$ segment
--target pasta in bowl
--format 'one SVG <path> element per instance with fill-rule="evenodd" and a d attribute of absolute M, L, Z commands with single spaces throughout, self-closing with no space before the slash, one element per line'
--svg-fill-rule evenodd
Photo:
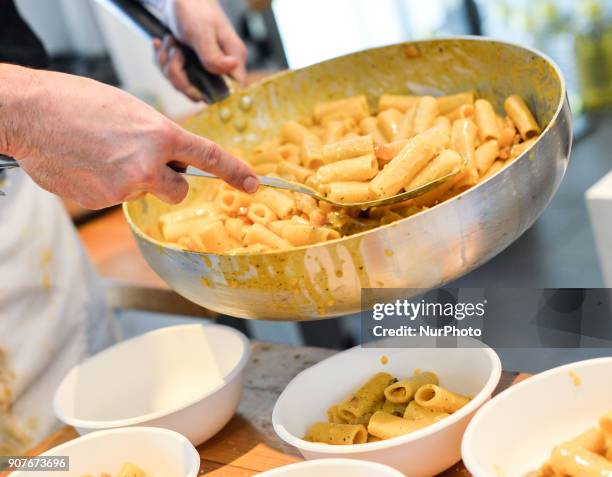
<path fill-rule="evenodd" d="M 415 370 L 412 377 L 400 380 L 385 372 L 377 373 L 339 404 L 332 405 L 327 412 L 327 422 L 319 421 L 309 427 L 304 439 L 308 441 L 334 445 L 352 445 L 378 441 L 409 434 L 434 424 L 456 412 L 468 403 L 470 399 L 440 386 L 436 373 Z"/>
<path fill-rule="evenodd" d="M 608 412 L 599 419 L 598 425 L 563 443 L 553 449 L 550 456 L 538 471 L 530 472 L 524 477 L 554 477 L 560 475 L 571 477 L 598 477 L 612 475 L 612 412 Z"/>
<path fill-rule="evenodd" d="M 562 475 L 570 477 L 581 476 L 608 476 L 611 468 L 608 440 L 611 432 L 610 417 L 612 394 L 612 381 L 606 378 L 612 373 L 612 358 L 606 357 L 573 363 L 543 372 L 511 387 L 493 399 L 482 408 L 470 424 L 463 439 L 462 448 L 463 460 L 468 470 L 476 477 L 495 475 L 520 476 L 535 476 Z"/>
<path fill-rule="evenodd" d="M 467 424 L 479 407 L 489 399 L 501 376 L 501 364 L 495 352 L 488 348 L 469 348 L 476 343 L 472 340 L 460 340 L 458 346 L 468 346 L 464 349 L 440 349 L 425 347 L 407 349 L 391 347 L 393 340 L 376 343 L 377 348 L 354 348 L 331 357 L 302 372 L 291 381 L 278 399 L 273 411 L 272 422 L 279 437 L 289 444 L 295 446 L 307 460 L 337 457 L 368 460 L 388 465 L 407 475 L 418 477 L 437 475 L 460 460 L 461 438 Z M 368 437 L 368 431 L 378 434 L 383 439 L 351 444 L 342 443 L 342 432 L 336 432 L 333 428 L 343 431 L 348 427 L 320 426 L 330 420 L 337 421 L 338 417 L 356 422 L 369 422 L 367 428 L 362 424 L 353 424 L 348 435 L 353 436 L 356 428 L 363 427 L 361 441 Z M 444 411 L 437 407 L 434 415 L 424 410 L 422 404 L 433 399 L 429 393 L 435 381 L 455 394 L 457 400 Z M 410 404 L 413 391 L 423 393 L 420 407 Z M 424 339 L 419 345 L 432 347 L 436 341 Z M 384 405 L 389 398 L 399 401 L 396 406 Z M 435 370 L 436 374 L 426 371 L 413 373 L 416 369 Z M 393 377 L 401 378 L 398 382 L 389 384 Z M 336 442 L 329 442 L 328 437 L 339 438 Z M 380 355 L 384 355 L 389 359 L 382 361 Z M 394 411 L 409 419 L 400 418 Z"/>
<path fill-rule="evenodd" d="M 134 464 L 130 463 L 125 463 L 121 468 L 115 477 L 152 477 L 144 472 L 141 468 Z M 112 477 L 109 473 L 102 473 L 99 477 Z M 80 477 L 96 477 L 89 474 Z"/>
<path fill-rule="evenodd" d="M 452 146 L 454 116 L 449 128 L 445 116 L 454 111 L 441 109 L 437 98 L 458 98 L 465 107 L 453 114 L 468 114 L 465 138 L 482 142 L 476 129 L 476 102 L 485 98 L 502 121 L 508 114 L 503 103 L 515 94 L 525 100 L 541 132 L 534 144 L 533 132 L 515 133 L 530 149 L 507 164 L 495 158 L 490 166 L 492 142 L 480 152 L 483 175 L 472 170 L 471 179 L 450 191 L 431 191 L 444 196 L 426 204 L 413 203 L 361 213 L 323 210 L 272 190 L 262 191 L 266 208 L 242 204 L 243 213 L 223 217 L 203 204 L 228 199 L 232 192 L 216 181 L 193 179 L 187 200 L 177 208 L 148 196 L 123 205 L 139 247 L 149 264 L 173 289 L 192 301 L 218 312 L 246 318 L 296 320 L 335 316 L 357 312 L 361 307 L 361 288 L 398 288 L 425 289 L 442 285 L 473 269 L 506 247 L 535 221 L 556 190 L 567 165 L 570 140 L 570 119 L 562 77 L 551 61 L 531 50 L 501 42 L 470 38 L 425 41 L 364 51 L 271 78 L 205 110 L 186 124 L 190 130 L 207 136 L 252 162 L 260 173 L 272 173 L 313 183 L 320 168 L 324 189 L 335 183 L 362 187 L 368 181 L 374 182 L 401 150 L 422 152 L 426 162 L 450 167 L 460 154 Z M 426 123 L 418 135 L 383 143 L 380 136 L 390 132 L 418 101 L 424 111 L 434 103 L 439 108 L 433 125 Z M 164 232 L 162 223 L 176 220 L 175 212 L 207 215 L 212 221 L 200 223 L 209 242 L 194 240 L 189 230 Z M 347 122 L 326 109 L 331 105 L 353 118 Z M 442 146 L 433 146 L 429 133 L 443 137 Z M 487 168 L 504 166 L 496 173 L 482 179 Z M 336 163 L 350 160 L 349 169 L 334 169 Z M 361 174 L 349 178 L 339 175 L 347 170 Z M 312 164 L 305 161 L 302 149 L 309 150 Z M 295 213 L 287 214 L 283 202 L 290 203 Z M 342 141 L 340 159 L 332 152 Z M 364 97 L 370 114 L 365 117 Z M 477 174 L 480 182 L 470 187 Z M 265 195 L 277 197 L 266 203 Z M 355 132 L 343 130 L 348 124 Z M 512 152 L 505 146 L 503 156 Z"/>
<path fill-rule="evenodd" d="M 46 477 L 88 477 L 92 476 L 143 477 L 197 477 L 200 466 L 200 456 L 191 443 L 182 435 L 166 429 L 135 426 L 98 431 L 72 440 L 51 449 L 41 455 L 47 457 L 69 456 L 69 468 L 45 471 L 34 470 L 32 471 L 22 470 L 11 473 L 12 477 L 34 477 L 42 475 Z M 137 463 L 138 467 L 129 463 Z"/>

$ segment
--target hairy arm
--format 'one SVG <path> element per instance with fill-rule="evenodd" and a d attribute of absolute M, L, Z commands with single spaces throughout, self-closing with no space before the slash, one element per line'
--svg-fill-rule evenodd
<path fill-rule="evenodd" d="M 168 166 L 169 162 L 192 166 L 214 173 L 239 189 L 252 193 L 257 187 L 257 178 L 249 167 L 211 141 L 188 132 L 136 98 L 116 88 L 91 80 L 66 74 L 34 70 L 0 63 L 0 152 L 16 158 L 24 170 L 43 188 L 94 209 L 110 206 L 150 191 L 164 201 L 174 203 L 181 201 L 187 193 L 188 186 L 183 177 Z"/>
<path fill-rule="evenodd" d="M 15 142 L 16 137 L 23 136 L 22 126 L 31 121 L 29 118 L 29 111 L 23 107 L 28 100 L 33 95 L 32 90 L 34 77 L 30 69 L 0 63 L 0 103 L 0 154 L 15 156 L 17 145 Z"/>

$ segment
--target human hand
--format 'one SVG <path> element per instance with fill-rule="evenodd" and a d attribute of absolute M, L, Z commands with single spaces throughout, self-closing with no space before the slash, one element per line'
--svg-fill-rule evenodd
<path fill-rule="evenodd" d="M 108 207 L 150 192 L 166 202 L 178 203 L 187 195 L 188 185 L 183 176 L 172 169 L 168 164 L 190 165 L 213 173 L 239 189 L 254 193 L 258 185 L 255 174 L 246 164 L 228 153 L 211 141 L 188 132 L 136 98 L 118 89 L 92 80 L 65 74 L 32 70 L 8 65 L 0 65 L 0 84 L 5 85 L 0 92 L 0 152 L 15 157 L 26 172 L 42 187 L 91 209 Z"/>
<path fill-rule="evenodd" d="M 174 9 L 178 38 L 194 49 L 204 67 L 209 71 L 216 74 L 229 74 L 240 83 L 244 83 L 246 79 L 246 47 L 236 32 L 220 6 L 218 0 L 169 0 L 174 2 Z M 173 86 L 193 100 L 198 101 L 202 100 L 202 96 L 195 86 L 191 84 L 185 71 L 185 58 L 182 50 L 178 48 L 172 36 L 169 35 L 162 39 L 155 39 L 154 44 L 157 62 Z"/>

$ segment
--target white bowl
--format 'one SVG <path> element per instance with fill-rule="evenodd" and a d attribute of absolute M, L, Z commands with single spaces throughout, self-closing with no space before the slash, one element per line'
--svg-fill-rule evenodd
<path fill-rule="evenodd" d="M 73 368 L 64 379 L 55 393 L 54 410 L 60 420 L 75 427 L 81 435 L 96 430 L 138 425 L 145 425 L 170 429 L 185 435 L 194 445 L 198 445 L 214 435 L 229 421 L 238 406 L 242 385 L 242 373 L 250 354 L 249 342 L 243 334 L 226 326 L 194 324 L 163 328 L 126 341 L 101 352 Z"/>
<path fill-rule="evenodd" d="M 259 474 L 258 477 L 313 477 L 313 475 L 320 477 L 403 477 L 403 474 L 394 469 L 384 465 L 377 463 L 347 459 L 318 459 L 318 460 L 303 462 L 285 466 Z"/>
<path fill-rule="evenodd" d="M 495 352 L 488 348 L 442 349 L 422 348 L 407 349 L 397 348 L 362 348 L 358 347 L 338 354 L 319 363 L 301 373 L 292 380 L 278 399 L 274 409 L 272 419 L 274 428 L 280 438 L 297 448 L 306 459 L 341 457 L 379 462 L 395 468 L 411 477 L 429 477 L 441 472 L 460 460 L 460 448 L 463 432 L 476 410 L 489 399 L 501 377 L 501 363 Z M 444 386 L 461 393 L 474 396 L 471 402 L 453 415 L 431 426 L 411 434 L 383 441 L 349 446 L 336 446 L 309 442 L 302 439 L 310 425 L 317 421 L 326 421 L 326 411 L 332 405 L 339 402 L 360 386 L 376 372 L 385 371 L 400 377 L 409 376 L 416 368 L 436 372 Z M 381 364 L 381 355 L 388 356 L 388 365 Z"/>
<path fill-rule="evenodd" d="M 476 477 L 508 477 L 521 476 L 540 467 L 550 455 L 553 448 L 562 442 L 596 426 L 601 415 L 612 410 L 612 358 L 602 358 L 570 364 L 541 373 L 509 388 L 484 406 L 472 421 L 464 437 L 462 448 L 464 462 L 469 471 Z"/>
<path fill-rule="evenodd" d="M 12 473 L 10 477 L 41 477 L 42 475 L 52 477 L 80 477 L 84 475 L 99 475 L 104 472 L 116 475 L 124 463 L 133 463 L 152 476 L 175 477 L 197 477 L 200 466 L 200 456 L 191 443 L 183 436 L 175 432 L 163 429 L 146 427 L 131 427 L 133 428 L 114 429 L 92 433 L 54 448 L 41 455 L 48 456 L 69 456 L 69 470 L 45 472 L 36 471 L 19 471 Z"/>

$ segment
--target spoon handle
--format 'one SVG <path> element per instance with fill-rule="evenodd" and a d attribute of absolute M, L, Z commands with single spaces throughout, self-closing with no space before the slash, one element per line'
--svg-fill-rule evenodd
<path fill-rule="evenodd" d="M 19 163 L 14 159 L 8 156 L 0 154 L 0 170 L 10 169 L 19 167 Z"/>
<path fill-rule="evenodd" d="M 312 189 L 303 185 L 275 177 L 261 176 L 257 176 L 260 184 L 269 187 L 297 192 L 309 195 L 317 198 L 320 196 Z M 194 176 L 215 179 L 220 179 L 220 178 L 210 173 L 197 169 L 190 168 L 187 172 L 181 172 L 188 176 Z"/>

